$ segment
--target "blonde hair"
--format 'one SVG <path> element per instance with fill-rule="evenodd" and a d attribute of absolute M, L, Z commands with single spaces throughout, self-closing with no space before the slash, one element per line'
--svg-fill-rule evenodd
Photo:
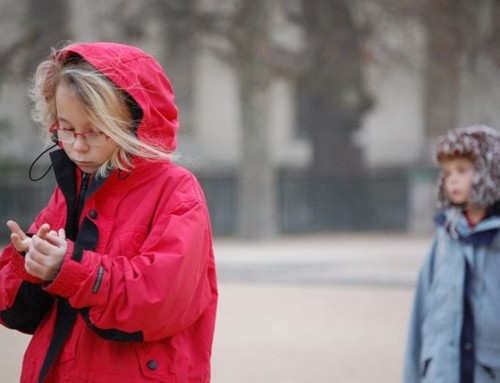
<path fill-rule="evenodd" d="M 141 141 L 134 132 L 140 121 L 134 120 L 127 102 L 128 95 L 114 84 L 104 75 L 79 56 L 73 57 L 63 63 L 58 62 L 55 58 L 55 50 L 50 57 L 39 64 L 33 77 L 30 89 L 30 95 L 33 102 L 32 113 L 32 118 L 41 128 L 46 139 L 50 138 L 49 128 L 57 122 L 57 114 L 55 100 L 56 91 L 59 84 L 64 82 L 69 85 L 76 96 L 83 104 L 88 118 L 93 125 L 117 143 L 118 147 L 111 156 L 96 172 L 101 176 L 105 178 L 113 168 L 129 172 L 133 167 L 132 156 L 153 160 L 168 160 L 172 155 L 163 148 Z"/>

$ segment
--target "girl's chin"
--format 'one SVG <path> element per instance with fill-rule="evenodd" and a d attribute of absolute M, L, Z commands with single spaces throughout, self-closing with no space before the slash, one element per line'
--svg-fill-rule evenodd
<path fill-rule="evenodd" d="M 85 173 L 92 174 L 98 169 L 94 166 L 90 164 L 85 163 L 75 162 L 76 166 L 82 171 Z"/>

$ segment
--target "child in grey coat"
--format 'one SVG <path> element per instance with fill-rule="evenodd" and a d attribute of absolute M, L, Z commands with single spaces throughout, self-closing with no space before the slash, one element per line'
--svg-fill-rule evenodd
<path fill-rule="evenodd" d="M 404 383 L 467 383 L 500 382 L 500 165 L 500 134 L 494 129 L 483 126 L 473 126 L 453 130 L 441 137 L 436 148 L 435 157 L 441 169 L 437 186 L 437 203 L 440 211 L 436 218 L 436 232 L 430 252 L 421 270 L 417 284 L 409 331 L 404 372 Z"/>

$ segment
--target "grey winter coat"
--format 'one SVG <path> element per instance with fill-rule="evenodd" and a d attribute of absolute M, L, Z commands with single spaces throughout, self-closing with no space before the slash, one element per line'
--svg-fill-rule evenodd
<path fill-rule="evenodd" d="M 475 228 L 470 228 L 463 214 L 457 209 L 450 209 L 438 216 L 438 225 L 430 253 L 422 268 L 418 279 L 410 324 L 403 380 L 407 383 L 456 383 L 460 381 L 460 339 L 463 314 L 463 300 L 465 260 L 469 262 L 472 273 L 470 296 L 474 318 L 475 359 L 474 376 L 474 383 L 500 382 L 500 235 L 500 216 L 492 216 L 482 221 Z"/>

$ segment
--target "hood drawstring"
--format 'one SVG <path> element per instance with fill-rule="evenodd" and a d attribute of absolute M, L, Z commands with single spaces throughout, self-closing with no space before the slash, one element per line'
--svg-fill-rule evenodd
<path fill-rule="evenodd" d="M 29 171 L 29 179 L 34 182 L 38 181 L 44 178 L 52 168 L 52 164 L 51 163 L 47 170 L 43 173 L 43 175 L 38 178 L 34 178 L 32 174 L 33 172 L 33 168 L 37 161 L 45 154 L 57 146 L 58 146 L 58 144 L 54 144 L 46 149 L 39 155 L 35 159 L 30 166 Z"/>

